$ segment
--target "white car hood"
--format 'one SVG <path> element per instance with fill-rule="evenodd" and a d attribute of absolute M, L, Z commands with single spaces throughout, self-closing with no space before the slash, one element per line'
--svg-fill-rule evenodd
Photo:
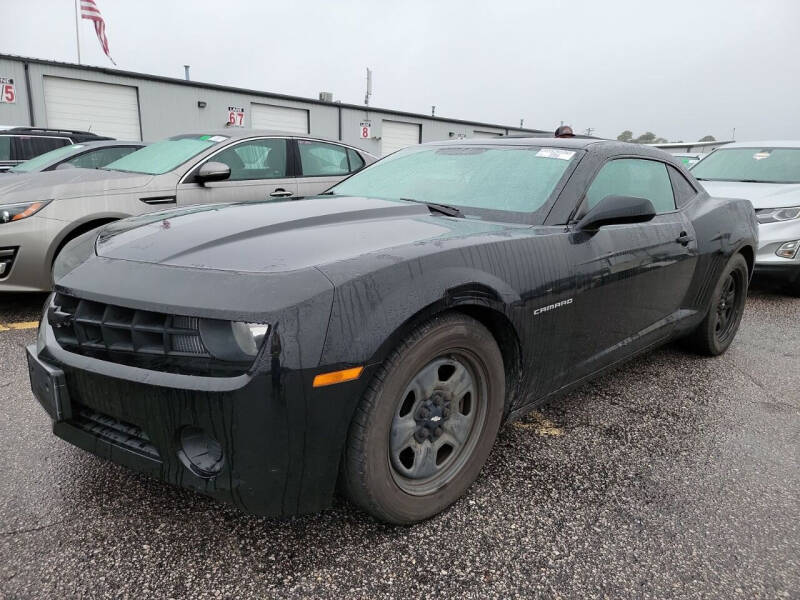
<path fill-rule="evenodd" d="M 702 185 L 712 197 L 727 198 L 741 198 L 749 200 L 755 209 L 791 207 L 800 206 L 800 184 L 785 184 L 715 181 L 700 181 Z"/>

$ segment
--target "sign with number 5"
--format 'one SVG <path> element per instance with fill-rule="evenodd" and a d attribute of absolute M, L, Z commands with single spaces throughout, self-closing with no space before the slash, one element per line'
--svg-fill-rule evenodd
<path fill-rule="evenodd" d="M 0 103 L 16 103 L 16 97 L 14 81 L 12 78 L 4 78 L 0 77 Z"/>
<path fill-rule="evenodd" d="M 227 110 L 228 115 L 227 126 L 230 127 L 244 127 L 244 123 L 245 111 L 244 107 L 239 107 L 229 106 Z"/>

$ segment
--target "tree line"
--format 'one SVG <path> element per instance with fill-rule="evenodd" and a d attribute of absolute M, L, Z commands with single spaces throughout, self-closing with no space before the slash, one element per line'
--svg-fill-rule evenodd
<path fill-rule="evenodd" d="M 652 132 L 646 132 L 635 138 L 633 136 L 633 132 L 629 130 L 626 130 L 617 136 L 617 141 L 647 144 L 657 144 L 668 143 L 668 140 L 662 137 L 658 137 Z M 707 135 L 697 141 L 701 142 L 716 141 L 713 135 Z M 678 140 L 679 144 L 683 142 L 683 140 Z"/>

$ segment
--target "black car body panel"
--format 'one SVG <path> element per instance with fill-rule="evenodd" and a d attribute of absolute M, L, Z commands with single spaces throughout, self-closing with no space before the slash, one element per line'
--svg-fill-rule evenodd
<path fill-rule="evenodd" d="M 718 276 L 734 252 L 742 252 L 751 264 L 757 231 L 753 208 L 747 201 L 711 199 L 695 181 L 696 194 L 677 210 L 660 214 L 650 221 L 582 231 L 574 227 L 583 195 L 601 164 L 617 156 L 647 157 L 674 166 L 690 182 L 693 178 L 665 152 L 623 144 L 586 140 L 512 140 L 497 143 L 571 148 L 584 153 L 560 184 L 537 223 L 502 222 L 445 216 L 421 204 L 369 198 L 329 196 L 289 203 L 205 206 L 153 214 L 116 223 L 100 231 L 92 253 L 57 282 L 56 293 L 117 307 L 183 316 L 271 324 L 270 333 L 257 359 L 241 375 L 199 376 L 117 363 L 112 356 L 83 355 L 63 349 L 47 316 L 43 319 L 40 350 L 29 349 L 29 360 L 63 371 L 73 416 L 54 421 L 54 433 L 90 451 L 262 515 L 285 515 L 318 510 L 329 503 L 335 487 L 340 457 L 352 415 L 375 370 L 403 337 L 422 321 L 446 310 L 463 310 L 488 326 L 501 346 L 508 378 L 506 416 L 518 415 L 645 350 L 692 330 L 704 317 Z M 178 433 L 185 426 L 200 427 L 222 444 L 222 470 L 215 477 L 199 477 L 181 462 Z M 315 389 L 312 383 L 317 374 L 364 364 L 365 372 L 355 381 Z M 91 425 L 105 416 L 115 431 L 144 432 L 129 446 Z"/>

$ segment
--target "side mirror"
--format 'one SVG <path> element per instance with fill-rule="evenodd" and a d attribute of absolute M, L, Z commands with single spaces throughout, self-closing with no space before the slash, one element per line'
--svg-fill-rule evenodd
<path fill-rule="evenodd" d="M 230 167 L 223 163 L 210 161 L 203 164 L 199 169 L 196 175 L 196 178 L 201 185 L 209 182 L 226 180 L 230 177 L 231 173 Z"/>
<path fill-rule="evenodd" d="M 610 195 L 604 198 L 581 218 L 576 227 L 579 230 L 595 230 L 605 225 L 647 222 L 655 217 L 656 212 L 650 200 L 635 197 Z"/>

